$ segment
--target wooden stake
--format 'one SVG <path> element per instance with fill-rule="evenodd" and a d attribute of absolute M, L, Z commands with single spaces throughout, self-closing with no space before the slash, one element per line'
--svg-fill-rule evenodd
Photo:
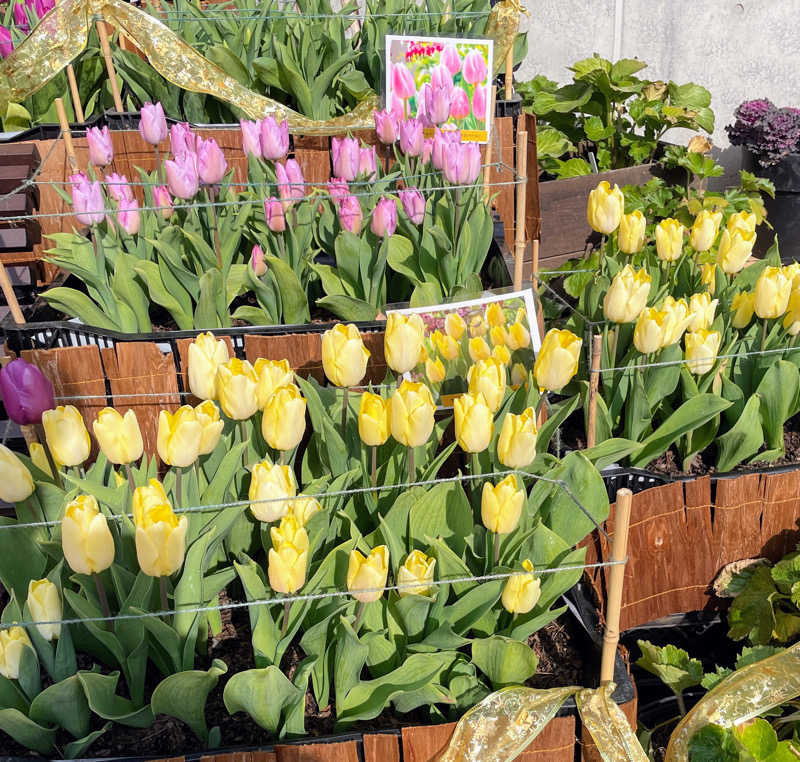
<path fill-rule="evenodd" d="M 593 448 L 596 442 L 596 426 L 598 389 L 602 350 L 602 338 L 600 334 L 593 335 L 591 353 L 591 367 L 589 397 L 588 418 L 586 434 L 587 448 Z"/>
<path fill-rule="evenodd" d="M 72 64 L 67 64 L 67 75 L 74 112 L 78 123 L 85 123 L 85 118 L 82 106 L 80 100 L 78 88 L 75 73 Z"/>
<path fill-rule="evenodd" d="M 517 133 L 516 156 L 516 176 L 518 183 L 516 191 L 515 230 L 514 261 L 514 288 L 518 291 L 522 289 L 523 275 L 523 265 L 525 245 L 526 199 L 527 183 L 527 144 L 528 134 L 525 130 Z"/>
<path fill-rule="evenodd" d="M 18 301 L 13 289 L 10 279 L 3 263 L 0 260 L 0 286 L 15 323 L 20 324 L 25 324 L 25 320 Z"/>
<path fill-rule="evenodd" d="M 483 182 L 484 186 L 483 198 L 484 203 L 488 203 L 490 192 L 490 179 L 492 156 L 494 119 L 495 107 L 497 91 L 497 87 L 493 86 L 491 92 L 491 97 L 489 115 L 487 126 L 487 143 L 485 155 L 485 162 Z"/>
<path fill-rule="evenodd" d="M 97 21 L 96 26 L 112 91 L 115 107 L 118 113 L 123 113 L 123 106 L 117 81 L 116 71 L 113 62 L 107 30 L 104 22 Z"/>
<path fill-rule="evenodd" d="M 603 641 L 600 679 L 601 685 L 613 681 L 615 657 L 619 638 L 619 626 L 625 568 L 625 563 L 610 566 L 605 632 Z M 617 490 L 614 520 L 612 555 L 613 560 L 618 561 L 626 558 L 632 499 L 632 492 L 626 488 Z"/>
<path fill-rule="evenodd" d="M 507 101 L 511 100 L 513 93 L 513 46 L 512 44 L 506 54 L 505 71 L 505 100 Z"/>
<path fill-rule="evenodd" d="M 55 103 L 60 126 L 67 156 L 71 169 L 73 173 L 78 172 L 79 169 L 71 134 L 62 98 L 56 98 Z"/>

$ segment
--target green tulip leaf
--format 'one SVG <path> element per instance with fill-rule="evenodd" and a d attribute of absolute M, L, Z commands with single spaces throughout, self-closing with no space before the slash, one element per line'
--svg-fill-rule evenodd
<path fill-rule="evenodd" d="M 27 717 L 20 710 L 13 708 L 0 709 L 0 729 L 6 733 L 24 747 L 42 754 L 50 754 L 55 748 L 56 729 L 42 726 Z"/>
<path fill-rule="evenodd" d="M 462 486 L 454 482 L 434 486 L 413 505 L 409 513 L 408 536 L 408 547 L 425 548 L 432 538 L 440 538 L 447 542 L 459 556 L 464 551 L 465 539 L 472 532 L 473 522 L 472 509 Z"/>
<path fill-rule="evenodd" d="M 282 727 L 281 718 L 286 716 L 297 704 L 304 704 L 305 692 L 300 690 L 287 679 L 278 667 L 273 665 L 262 669 L 245 670 L 234 675 L 229 679 L 224 689 L 223 698 L 227 711 L 232 714 L 238 711 L 244 711 L 261 727 L 276 735 Z"/>
<path fill-rule="evenodd" d="M 39 548 L 34 535 L 27 530 L 0 530 L 0 581 L 5 589 L 13 592 L 17 600 L 24 601 L 28 598 L 28 581 L 43 578 L 47 563 L 47 559 Z M 15 519 L 0 516 L 0 527 L 12 526 L 18 523 Z"/>
<path fill-rule="evenodd" d="M 90 714 L 89 706 L 84 693 L 83 687 L 76 674 L 50 686 L 37 695 L 31 704 L 29 715 L 30 719 L 41 725 L 56 725 L 66 729 L 74 738 L 81 738 L 89 733 Z"/>
<path fill-rule="evenodd" d="M 114 672 L 108 675 L 84 671 L 78 671 L 77 676 L 82 686 L 90 709 L 101 718 L 136 728 L 147 728 L 153 723 L 153 715 L 149 706 L 137 707 L 131 701 L 120 696 L 115 693 L 119 677 L 119 672 Z"/>
<path fill-rule="evenodd" d="M 88 734 L 82 738 L 76 740 L 68 744 L 64 748 L 64 755 L 66 759 L 74 759 L 84 756 L 89 747 L 112 726 L 112 722 L 107 722 L 100 728 Z"/>
<path fill-rule="evenodd" d="M 500 636 L 496 635 L 486 638 L 477 639 L 472 642 L 472 661 L 489 679 L 496 690 L 514 684 L 521 685 L 535 673 L 538 665 L 538 657 L 531 647 L 527 643 Z"/>
<path fill-rule="evenodd" d="M 718 452 L 717 465 L 719 472 L 724 473 L 733 469 L 743 461 L 758 452 L 764 441 L 764 433 L 761 423 L 760 411 L 762 400 L 759 396 L 753 395 L 747 402 L 740 418 L 737 422 L 728 432 L 717 438 L 717 448 Z"/>
<path fill-rule="evenodd" d="M 378 313 L 377 308 L 365 301 L 354 297 L 343 295 L 328 295 L 317 300 L 318 305 L 327 309 L 332 313 L 343 320 L 350 321 L 370 321 L 375 319 Z"/>
<path fill-rule="evenodd" d="M 783 430 L 784 424 L 793 413 L 796 405 L 797 390 L 800 385 L 800 372 L 794 363 L 780 360 L 770 366 L 758 386 L 756 393 L 761 397 L 760 408 L 760 415 L 765 435 L 765 442 L 767 447 L 773 449 L 784 449 Z"/>

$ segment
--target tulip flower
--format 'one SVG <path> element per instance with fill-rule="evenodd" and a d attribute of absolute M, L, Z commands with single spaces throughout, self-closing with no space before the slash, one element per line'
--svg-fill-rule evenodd
<path fill-rule="evenodd" d="M 254 245 L 251 251 L 250 265 L 256 277 L 261 278 L 267 271 L 267 266 L 263 249 L 259 245 Z"/>
<path fill-rule="evenodd" d="M 368 392 L 361 395 L 358 417 L 359 436 L 366 446 L 376 447 L 384 444 L 389 437 L 391 416 L 391 399 L 384 400 L 381 396 Z"/>
<path fill-rule="evenodd" d="M 108 126 L 102 128 L 94 127 L 89 128 L 86 135 L 89 153 L 89 160 L 92 165 L 104 167 L 113 161 L 114 153 L 113 145 Z"/>
<path fill-rule="evenodd" d="M 567 330 L 551 329 L 545 336 L 534 364 L 534 376 L 541 390 L 557 391 L 563 388 L 577 372 L 582 340 Z"/>
<path fill-rule="evenodd" d="M 296 486 L 292 471 L 289 466 L 273 464 L 266 460 L 255 465 L 252 470 L 249 491 L 250 509 L 255 519 L 262 522 L 270 522 L 278 520 L 285 516 L 289 510 L 296 494 Z"/>
<path fill-rule="evenodd" d="M 422 122 L 418 119 L 414 118 L 409 118 L 400 123 L 399 128 L 399 145 L 402 152 L 409 156 L 421 156 L 424 146 L 424 138 Z"/>
<path fill-rule="evenodd" d="M 355 386 L 361 382 L 366 373 L 367 362 L 371 354 L 366 348 L 358 328 L 353 324 L 339 324 L 324 332 L 322 339 L 322 357 L 323 369 L 327 378 L 335 385 L 341 387 L 348 387 Z"/>
<path fill-rule="evenodd" d="M 438 384 L 444 381 L 446 377 L 446 370 L 440 358 L 436 358 L 435 360 L 429 359 L 425 361 L 425 373 L 430 384 Z"/>
<path fill-rule="evenodd" d="M 74 572 L 87 575 L 99 573 L 110 567 L 114 559 L 115 548 L 113 539 L 104 514 L 100 513 L 97 501 L 92 495 L 80 495 L 66 505 L 61 525 L 62 541 L 62 551 L 69 566 Z"/>
<path fill-rule="evenodd" d="M 491 357 L 491 349 L 483 337 L 479 336 L 475 336 L 468 341 L 468 352 L 470 357 L 473 362 L 477 362 Z"/>
<path fill-rule="evenodd" d="M 0 392 L 8 417 L 18 425 L 27 425 L 41 423 L 42 413 L 54 407 L 54 394 L 52 385 L 38 367 L 18 357 L 0 370 Z"/>
<path fill-rule="evenodd" d="M 243 151 L 247 156 L 260 157 L 262 154 L 260 132 L 260 122 L 240 119 L 240 128 L 242 136 L 242 145 Z"/>
<path fill-rule="evenodd" d="M 258 381 L 256 392 L 258 409 L 264 409 L 270 396 L 280 388 L 287 385 L 294 385 L 295 375 L 287 359 L 276 361 L 263 358 L 257 358 L 254 368 Z"/>
<path fill-rule="evenodd" d="M 188 353 L 188 377 L 189 387 L 193 395 L 202 400 L 214 399 L 216 391 L 216 374 L 218 367 L 229 360 L 229 352 L 227 343 L 221 339 L 217 340 L 212 333 L 206 332 L 198 335 L 189 346 Z"/>
<path fill-rule="evenodd" d="M 279 199 L 273 196 L 265 200 L 264 204 L 266 223 L 268 228 L 273 232 L 281 233 L 286 230 L 286 222 L 283 204 Z M 263 250 L 261 257 L 263 262 Z"/>
<path fill-rule="evenodd" d="M 534 568 L 530 560 L 526 559 L 521 564 L 526 573 L 514 573 L 506 581 L 501 597 L 502 606 L 510 613 L 515 615 L 526 614 L 532 610 L 540 598 L 541 584 L 534 574 Z"/>
<path fill-rule="evenodd" d="M 507 321 L 506 315 L 501 304 L 497 302 L 493 302 L 486 307 L 485 312 L 485 317 L 486 323 L 490 328 L 495 327 L 504 326 Z"/>
<path fill-rule="evenodd" d="M 530 333 L 523 323 L 518 320 L 507 328 L 506 335 L 506 344 L 511 351 L 522 349 L 529 347 L 531 342 Z"/>
<path fill-rule="evenodd" d="M 512 388 L 518 388 L 527 383 L 528 377 L 528 371 L 522 363 L 518 362 L 511 367 L 511 382 Z"/>
<path fill-rule="evenodd" d="M 133 507 L 135 530 L 135 545 L 140 569 L 147 575 L 153 577 L 169 577 L 180 569 L 184 559 L 188 521 L 185 515 L 178 519 L 170 504 L 163 486 L 157 479 L 150 479 L 148 485 L 137 487 L 133 497 Z"/>
<path fill-rule="evenodd" d="M 194 154 L 186 153 L 178 154 L 174 160 L 166 160 L 164 164 L 167 180 L 168 189 L 173 196 L 186 200 L 192 199 L 197 193 L 199 189 L 199 178 Z"/>
<path fill-rule="evenodd" d="M 197 138 L 197 171 L 200 182 L 206 185 L 215 185 L 221 182 L 224 177 L 227 170 L 227 163 L 223 153 L 216 141 L 212 138 L 208 139 Z"/>
<path fill-rule="evenodd" d="M 618 244 L 619 248 L 623 253 L 632 254 L 639 252 L 643 247 L 645 239 L 646 225 L 646 219 L 640 210 L 636 210 L 629 214 L 623 214 L 621 217 L 618 232 Z"/>
<path fill-rule="evenodd" d="M 333 169 L 333 173 L 336 177 L 341 178 L 347 181 L 352 181 L 356 179 L 359 173 L 360 161 L 360 151 L 358 139 L 352 138 L 339 138 L 333 137 L 331 143 L 331 149 Z"/>
<path fill-rule="evenodd" d="M 143 441 L 138 421 L 135 412 L 131 409 L 127 410 L 123 417 L 115 408 L 106 407 L 99 412 L 97 418 L 93 424 L 93 430 L 101 450 L 110 463 L 117 465 L 126 464 L 139 459 L 143 453 Z"/>
<path fill-rule="evenodd" d="M 536 453 L 536 441 L 538 433 L 536 426 L 534 409 L 529 407 L 519 415 L 507 413 L 504 418 L 497 445 L 498 456 L 502 464 L 508 468 L 517 469 L 526 468 L 533 460 Z"/>
<path fill-rule="evenodd" d="M 718 212 L 710 212 L 707 210 L 702 210 L 696 217 L 690 232 L 690 243 L 693 249 L 698 252 L 703 252 L 709 250 L 712 246 L 717 235 L 718 230 L 722 217 L 722 213 Z"/>
<path fill-rule="evenodd" d="M 756 315 L 760 318 L 765 319 L 777 318 L 784 314 L 787 308 L 792 286 L 792 278 L 787 276 L 783 269 L 779 267 L 768 266 L 763 270 L 756 283 L 754 291 L 754 307 Z"/>
<path fill-rule="evenodd" d="M 186 154 L 196 154 L 197 137 L 192 133 L 189 123 L 179 123 L 170 126 L 170 140 L 172 155 L 177 159 Z"/>
<path fill-rule="evenodd" d="M 717 265 L 714 263 L 708 263 L 701 265 L 701 283 L 706 289 L 709 295 L 713 295 L 716 287 L 716 277 Z"/>
<path fill-rule="evenodd" d="M 787 310 L 784 316 L 782 323 L 788 334 L 795 337 L 800 331 L 800 290 L 792 290 L 788 303 Z"/>
<path fill-rule="evenodd" d="M 604 314 L 607 319 L 616 323 L 629 323 L 635 321 L 642 310 L 646 305 L 651 285 L 651 278 L 644 267 L 635 271 L 629 263 L 614 277 L 604 297 L 603 308 Z"/>
<path fill-rule="evenodd" d="M 272 526 L 270 533 L 273 547 L 268 552 L 268 577 L 270 586 L 275 592 L 285 594 L 292 594 L 298 591 L 306 581 L 309 541 L 306 531 L 294 516 L 290 514 L 282 518 L 278 528 Z"/>
<path fill-rule="evenodd" d="M 745 211 L 741 211 L 731 215 L 728 220 L 727 225 L 728 232 L 732 235 L 737 231 L 741 233 L 754 233 L 756 228 L 757 220 L 755 214 Z"/>
<path fill-rule="evenodd" d="M 454 360 L 460 355 L 460 347 L 456 340 L 449 335 L 445 334 L 438 330 L 431 332 L 430 338 L 433 345 L 441 356 L 447 360 Z"/>
<path fill-rule="evenodd" d="M 424 141 L 422 158 L 422 162 L 425 166 L 430 160 L 432 155 L 433 145 L 433 138 L 426 138 Z"/>
<path fill-rule="evenodd" d="M 160 208 L 159 210 L 163 219 L 169 219 L 173 213 L 173 200 L 166 185 L 153 186 L 153 205 Z"/>
<path fill-rule="evenodd" d="M 394 439 L 408 447 L 415 447 L 424 444 L 429 438 L 433 430 L 435 406 L 429 388 L 421 382 L 413 382 L 405 380 L 394 393 L 391 400 L 391 433 Z"/>
<path fill-rule="evenodd" d="M 500 325 L 496 325 L 489 329 L 489 336 L 493 347 L 505 346 L 507 339 L 507 334 L 504 326 Z"/>
<path fill-rule="evenodd" d="M 714 320 L 715 313 L 718 300 L 712 300 L 708 291 L 691 295 L 689 302 L 690 319 L 687 330 L 696 331 L 710 327 Z"/>
<path fill-rule="evenodd" d="M 79 222 L 85 225 L 93 225 L 101 223 L 105 216 L 105 202 L 100 181 L 91 182 L 82 174 L 70 176 L 72 200 L 75 215 Z"/>
<path fill-rule="evenodd" d="M 216 396 L 226 416 L 235 420 L 244 420 L 250 418 L 258 408 L 258 400 L 256 391 L 258 383 L 258 377 L 253 367 L 248 361 L 234 357 L 219 365 L 216 372 Z"/>
<path fill-rule="evenodd" d="M 709 371 L 713 366 L 719 350 L 721 338 L 720 332 L 703 329 L 687 333 L 685 338 L 686 352 L 686 363 L 689 371 L 697 375 L 701 375 Z"/>
<path fill-rule="evenodd" d="M 133 201 L 135 197 L 129 184 L 126 176 L 115 173 L 110 173 L 105 176 L 105 185 L 108 193 L 116 202 L 129 201 Z"/>
<path fill-rule="evenodd" d="M 396 373 L 400 374 L 408 372 L 417 365 L 425 336 L 425 326 L 421 317 L 417 314 L 402 314 L 395 312 L 390 312 L 387 317 L 386 327 L 384 339 L 384 351 L 387 364 Z"/>
<path fill-rule="evenodd" d="M 475 182 L 480 173 L 481 165 L 480 149 L 477 143 L 468 143 L 464 144 L 451 144 L 445 153 L 443 171 L 445 179 L 453 185 L 469 185 Z"/>
<path fill-rule="evenodd" d="M 450 106 L 450 116 L 454 119 L 458 120 L 466 118 L 470 113 L 471 109 L 470 100 L 463 88 L 459 87 L 453 87 L 452 98 Z"/>
<path fill-rule="evenodd" d="M 669 314 L 666 310 L 658 310 L 652 306 L 644 309 L 640 314 L 634 330 L 634 345 L 641 354 L 650 354 L 667 345 L 668 331 L 670 327 Z"/>
<path fill-rule="evenodd" d="M 375 180 L 377 173 L 377 162 L 375 146 L 369 146 L 367 147 L 362 147 L 359 152 L 359 176 L 364 177 L 368 180 Z"/>
<path fill-rule="evenodd" d="M 338 206 L 344 199 L 350 196 L 350 188 L 347 182 L 339 178 L 333 178 L 327 182 L 328 193 L 334 204 Z"/>
<path fill-rule="evenodd" d="M 309 522 L 311 518 L 322 510 L 322 506 L 316 498 L 301 494 L 293 501 L 290 509 L 292 514 L 297 520 L 301 526 L 305 526 Z"/>
<path fill-rule="evenodd" d="M 482 53 L 476 49 L 471 49 L 464 58 L 462 73 L 464 80 L 470 84 L 477 84 L 481 83 L 486 79 L 488 72 L 487 64 Z"/>
<path fill-rule="evenodd" d="M 491 357 L 493 358 L 505 366 L 509 365 L 511 361 L 511 352 L 507 346 L 501 345 L 497 345 L 492 350 Z"/>
<path fill-rule="evenodd" d="M 295 159 L 288 159 L 284 164 L 276 163 L 275 167 L 277 178 L 279 196 L 283 202 L 286 209 L 295 201 L 302 201 L 305 197 L 305 180 L 301 168 Z"/>
<path fill-rule="evenodd" d="M 263 411 L 262 422 L 262 434 L 267 445 L 275 450 L 286 451 L 296 448 L 302 439 L 306 429 L 306 401 L 295 384 L 279 387 L 268 399 Z"/>
<path fill-rule="evenodd" d="M 137 200 L 123 200 L 119 202 L 116 218 L 119 225 L 128 235 L 134 235 L 138 233 L 140 228 L 140 221 L 139 206 Z"/>
<path fill-rule="evenodd" d="M 357 198 L 352 195 L 347 195 L 338 205 L 338 217 L 341 228 L 350 232 L 356 235 L 360 234 L 363 221 L 363 215 L 361 207 Z"/>
<path fill-rule="evenodd" d="M 452 104 L 456 88 L 453 85 L 452 77 L 447 67 L 439 65 L 432 70 L 430 82 L 425 89 L 424 96 L 417 99 L 424 102 L 424 107 L 426 120 L 430 126 L 437 126 L 447 121 L 452 114 Z M 463 89 L 459 88 L 463 94 L 466 99 L 466 94 Z M 469 106 L 469 100 L 466 105 Z"/>
<path fill-rule="evenodd" d="M 389 550 L 385 544 L 372 549 L 367 557 L 355 549 L 350 553 L 346 580 L 347 587 L 353 597 L 362 603 L 368 603 L 378 600 L 382 594 L 381 588 L 385 587 L 388 573 Z"/>
<path fill-rule="evenodd" d="M 445 319 L 445 333 L 457 341 L 461 339 L 466 329 L 466 323 L 460 314 L 456 312 L 449 312 Z"/>
<path fill-rule="evenodd" d="M 14 49 L 14 46 L 9 29 L 2 25 L 0 25 L 0 60 L 10 56 Z"/>
<path fill-rule="evenodd" d="M 398 593 L 401 598 L 410 595 L 428 595 L 434 579 L 435 558 L 426 556 L 421 550 L 413 550 L 398 570 L 397 581 L 399 589 Z"/>
<path fill-rule="evenodd" d="M 444 170 L 447 155 L 454 146 L 460 146 L 461 142 L 460 130 L 441 130 L 437 128 L 434 133 L 431 151 L 431 157 L 434 168 L 440 170 Z"/>
<path fill-rule="evenodd" d="M 422 224 L 425 216 L 426 206 L 426 202 L 424 197 L 418 189 L 413 188 L 399 191 L 399 195 L 405 214 L 413 224 L 418 225 Z"/>
<path fill-rule="evenodd" d="M 282 158 L 288 153 L 289 147 L 289 139 L 288 120 L 286 119 L 279 123 L 273 116 L 268 116 L 261 120 L 259 129 L 261 154 L 265 160 L 275 161 Z"/>
<path fill-rule="evenodd" d="M 411 98 L 416 94 L 416 87 L 413 74 L 407 66 L 401 63 L 391 65 L 392 85 L 391 91 L 394 95 L 404 100 Z"/>
<path fill-rule="evenodd" d="M 479 453 L 488 448 L 494 432 L 493 413 L 484 396 L 481 392 L 461 394 L 454 401 L 455 436 L 459 446 L 464 452 Z"/>
<path fill-rule="evenodd" d="M 587 209 L 587 219 L 593 230 L 607 236 L 619 227 L 624 210 L 624 196 L 619 188 L 615 183 L 613 190 L 607 181 L 601 181 L 589 194 Z"/>
<path fill-rule="evenodd" d="M 440 55 L 440 61 L 448 70 L 451 76 L 455 76 L 461 69 L 462 61 L 457 49 L 454 44 L 447 44 Z"/>
<path fill-rule="evenodd" d="M 168 128 L 163 108 L 160 102 L 154 104 L 147 102 L 142 107 L 140 113 L 139 132 L 144 141 L 154 146 L 158 146 L 162 141 L 166 139 L 168 132 Z"/>
<path fill-rule="evenodd" d="M 666 319 L 661 329 L 664 333 L 662 346 L 669 346 L 678 342 L 682 337 L 692 319 L 692 317 L 685 299 L 681 298 L 676 300 L 671 296 L 667 296 L 664 300 L 660 309 L 666 313 Z"/>
<path fill-rule="evenodd" d="M 62 605 L 59 591 L 55 584 L 46 578 L 38 580 L 30 580 L 26 602 L 34 622 L 51 622 L 47 624 L 37 624 L 37 629 L 40 635 L 48 641 L 60 638 L 61 626 L 58 622 L 62 617 Z"/>
<path fill-rule="evenodd" d="M 22 502 L 33 494 L 35 487 L 31 474 L 16 454 L 4 445 L 0 444 L 0 500 L 13 504 Z"/>
<path fill-rule="evenodd" d="M 746 291 L 735 294 L 731 302 L 732 322 L 734 328 L 741 329 L 747 327 L 752 319 L 754 313 L 755 301 L 755 293 Z"/>
<path fill-rule="evenodd" d="M 373 113 L 376 131 L 378 138 L 383 144 L 390 145 L 394 143 L 398 138 L 399 130 L 399 124 L 394 113 L 387 110 L 377 111 L 376 109 Z"/>
<path fill-rule="evenodd" d="M 90 450 L 90 438 L 82 417 L 79 411 L 72 404 L 45 411 L 42 415 L 42 422 L 45 432 L 48 447 L 53 457 L 61 464 L 67 466 L 77 466 L 81 464 L 88 458 Z"/>
<path fill-rule="evenodd" d="M 194 410 L 190 405 L 183 405 L 173 415 L 164 409 L 160 411 L 158 423 L 157 444 L 157 451 L 162 461 L 168 465 L 178 468 L 187 467 L 196 461 L 199 455 L 199 450 L 202 433 L 202 426 L 197 420 Z"/>
<path fill-rule="evenodd" d="M 730 226 L 722 232 L 718 248 L 717 261 L 725 273 L 734 274 L 743 269 L 752 252 L 756 239 L 756 234 L 754 230 L 742 229 L 734 227 L 732 231 Z"/>
<path fill-rule="evenodd" d="M 481 502 L 481 519 L 486 529 L 496 534 L 507 534 L 513 532 L 518 525 L 526 495 L 525 490 L 520 487 L 515 474 L 511 474 L 494 486 L 489 482 L 484 483 Z"/>
<path fill-rule="evenodd" d="M 472 111 L 476 118 L 483 121 L 485 120 L 487 105 L 487 97 L 486 88 L 479 85 L 475 87 L 475 88 L 472 98 Z"/>
<path fill-rule="evenodd" d="M 506 390 L 507 374 L 505 366 L 495 358 L 490 356 L 476 362 L 469 370 L 467 375 L 468 389 L 471 394 L 482 393 L 490 409 L 493 413 L 497 411 L 501 404 Z"/>
<path fill-rule="evenodd" d="M 27 35 L 30 30 L 29 20 L 26 11 L 26 7 L 29 3 L 25 3 L 15 2 L 13 9 L 14 24 L 20 31 Z"/>
<path fill-rule="evenodd" d="M 685 232 L 685 227 L 676 220 L 672 218 L 667 218 L 660 221 L 655 229 L 655 237 L 657 254 L 660 260 L 668 262 L 673 262 L 679 258 L 683 249 L 683 239 Z"/>
<path fill-rule="evenodd" d="M 25 630 L 17 625 L 9 628 L 0 630 L 0 674 L 7 679 L 19 679 L 20 665 L 24 647 L 33 650 L 33 646 Z"/>
<path fill-rule="evenodd" d="M 387 238 L 392 236 L 396 230 L 397 220 L 397 210 L 396 203 L 393 199 L 385 197 L 381 197 L 373 210 L 370 228 L 373 233 L 380 238 Z"/>

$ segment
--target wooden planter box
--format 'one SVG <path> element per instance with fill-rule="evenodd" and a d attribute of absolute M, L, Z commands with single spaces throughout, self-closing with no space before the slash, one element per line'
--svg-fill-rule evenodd
<path fill-rule="evenodd" d="M 4 218 L 33 214 L 39 206 L 39 195 L 36 186 L 20 187 L 34 172 L 40 164 L 40 157 L 36 146 L 30 143 L 19 143 L 5 146 L 0 151 L 0 228 L 0 260 L 5 265 L 35 265 L 38 261 L 33 251 L 35 246 L 41 242 L 40 225 L 34 220 L 5 222 Z"/>

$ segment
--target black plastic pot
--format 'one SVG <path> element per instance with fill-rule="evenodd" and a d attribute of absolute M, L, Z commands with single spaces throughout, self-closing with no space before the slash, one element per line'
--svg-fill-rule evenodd
<path fill-rule="evenodd" d="M 764 203 L 767 213 L 767 219 L 774 230 L 770 230 L 763 226 L 759 229 L 755 251 L 759 254 L 765 253 L 777 238 L 782 261 L 800 260 L 800 153 L 793 153 L 786 156 L 773 166 L 762 168 L 758 167 L 755 173 L 772 181 L 775 186 L 775 199 L 764 196 Z"/>

